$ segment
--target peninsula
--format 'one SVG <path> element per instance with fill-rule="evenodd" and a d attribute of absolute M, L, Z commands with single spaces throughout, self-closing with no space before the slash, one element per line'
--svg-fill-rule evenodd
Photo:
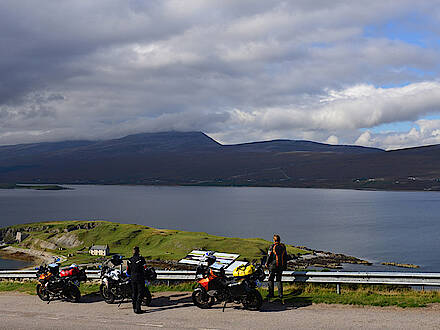
<path fill-rule="evenodd" d="M 125 224 L 103 221 L 59 221 L 57 222 L 44 222 L 16 225 L 0 229 L 0 241 L 8 243 L 0 249 L 0 254 L 6 255 L 17 258 L 23 258 L 37 262 L 48 259 L 51 255 L 61 257 L 64 263 L 92 264 L 102 262 L 102 257 L 89 254 L 89 247 L 99 245 L 107 245 L 111 253 L 129 256 L 134 245 L 139 246 L 143 255 L 157 265 L 163 268 L 177 268 L 184 267 L 176 262 L 195 249 L 216 251 L 240 254 L 240 260 L 249 261 L 258 260 L 266 254 L 271 242 L 258 238 L 232 238 L 216 236 L 200 232 L 190 232 L 175 230 L 159 229 L 133 224 Z M 369 262 L 348 256 L 287 245 L 287 251 L 291 259 L 288 264 L 290 269 L 306 268 L 312 266 L 331 268 L 341 268 L 341 263 L 352 263 L 367 264 Z"/>

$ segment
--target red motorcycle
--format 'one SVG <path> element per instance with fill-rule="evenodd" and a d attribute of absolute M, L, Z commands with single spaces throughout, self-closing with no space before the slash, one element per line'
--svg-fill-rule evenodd
<path fill-rule="evenodd" d="M 37 271 L 38 283 L 36 287 L 36 293 L 41 300 L 49 302 L 55 298 L 58 298 L 72 302 L 79 302 L 81 295 L 79 289 L 80 281 L 87 281 L 85 270 L 81 270 L 77 267 L 70 267 L 59 271 L 59 264 L 55 263 L 47 265 L 41 265 Z"/>
<path fill-rule="evenodd" d="M 261 265 L 258 265 L 251 274 L 243 276 L 231 277 L 226 276 L 222 268 L 218 271 L 214 270 L 210 267 L 216 260 L 209 256 L 204 259 L 208 265 L 199 265 L 196 272 L 196 278 L 198 285 L 193 292 L 192 297 L 193 303 L 198 307 L 204 309 L 211 308 L 214 304 L 224 302 L 223 311 L 228 302 L 233 302 L 242 304 L 245 309 L 252 310 L 260 310 L 263 300 L 261 294 L 257 289 L 261 284 L 265 277 L 264 271 Z"/>

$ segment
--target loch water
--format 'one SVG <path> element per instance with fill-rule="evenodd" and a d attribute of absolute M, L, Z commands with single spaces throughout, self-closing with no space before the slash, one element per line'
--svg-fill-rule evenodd
<path fill-rule="evenodd" d="M 0 270 L 15 269 L 23 269 L 23 268 L 31 266 L 31 263 L 24 261 L 20 260 L 16 260 L 5 258 L 1 258 L 0 256 Z"/>
<path fill-rule="evenodd" d="M 273 233 L 279 233 L 284 242 L 316 249 L 347 254 L 371 261 L 376 265 L 362 270 L 381 270 L 380 262 L 387 261 L 416 264 L 422 267 L 417 271 L 440 272 L 439 243 L 440 223 L 440 192 L 397 192 L 320 189 L 230 187 L 178 187 L 154 186 L 66 185 L 72 190 L 42 191 L 22 189 L 0 190 L 0 227 L 37 221 L 62 220 L 105 220 L 118 222 L 143 224 L 151 227 L 203 232 L 218 235 L 237 237 L 259 237 L 271 240 Z M 346 269 L 359 270 L 359 266 L 350 266 Z M 0 269 L 6 261 L 0 260 Z"/>

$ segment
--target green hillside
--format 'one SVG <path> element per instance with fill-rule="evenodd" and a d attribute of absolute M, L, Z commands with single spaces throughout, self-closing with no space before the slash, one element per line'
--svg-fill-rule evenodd
<path fill-rule="evenodd" d="M 196 249 L 217 251 L 229 253 L 237 253 L 241 255 L 240 259 L 252 260 L 261 258 L 266 252 L 271 242 L 258 238 L 230 238 L 211 235 L 200 232 L 190 232 L 174 230 L 156 229 L 140 225 L 130 224 L 123 224 L 104 221 L 59 221 L 57 222 L 45 222 L 17 225 L 1 229 L 0 234 L 0 239 L 12 241 L 17 231 L 24 233 L 25 237 L 22 242 L 13 244 L 18 247 L 42 250 L 60 255 L 68 256 L 68 262 L 75 262 L 79 263 L 90 262 L 97 258 L 88 254 L 88 248 L 93 245 L 108 245 L 111 253 L 115 253 L 130 257 L 133 246 L 139 246 L 142 254 L 148 259 L 177 260 L 183 258 L 189 251 Z M 308 253 L 308 251 L 287 245 L 288 254 Z"/>

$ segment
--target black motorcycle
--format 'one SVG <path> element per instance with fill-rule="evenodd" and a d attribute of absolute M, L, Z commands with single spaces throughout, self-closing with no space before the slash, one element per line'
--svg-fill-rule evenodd
<path fill-rule="evenodd" d="M 252 310 L 260 310 L 263 300 L 261 295 L 257 288 L 265 277 L 264 271 L 261 265 L 256 266 L 255 271 L 251 274 L 239 277 L 226 277 L 223 271 L 217 272 L 209 267 L 201 265 L 197 268 L 196 277 L 198 284 L 192 295 L 193 303 L 198 307 L 204 309 L 211 308 L 214 304 L 224 302 L 223 312 L 227 302 L 233 302 L 242 304 L 245 309 Z"/>
<path fill-rule="evenodd" d="M 49 302 L 52 300 L 57 298 L 71 302 L 79 302 L 81 296 L 79 288 L 80 281 L 86 280 L 84 269 L 74 276 L 68 276 L 60 277 L 59 272 L 59 264 L 50 264 L 48 265 L 41 265 L 37 270 L 38 283 L 36 287 L 36 293 L 41 300 Z"/>
<path fill-rule="evenodd" d="M 118 300 L 122 303 L 126 299 L 128 300 L 132 298 L 132 289 L 130 276 L 118 269 L 109 266 L 108 263 L 104 263 L 101 267 L 101 278 L 100 293 L 106 303 L 111 304 Z M 157 275 L 153 267 L 145 267 L 144 272 L 146 277 L 144 296 L 141 304 L 148 307 L 151 303 L 152 297 L 148 285 L 148 281 L 152 281 L 156 279 Z M 113 258 L 109 261 L 115 266 L 122 264 L 122 258 Z"/>

